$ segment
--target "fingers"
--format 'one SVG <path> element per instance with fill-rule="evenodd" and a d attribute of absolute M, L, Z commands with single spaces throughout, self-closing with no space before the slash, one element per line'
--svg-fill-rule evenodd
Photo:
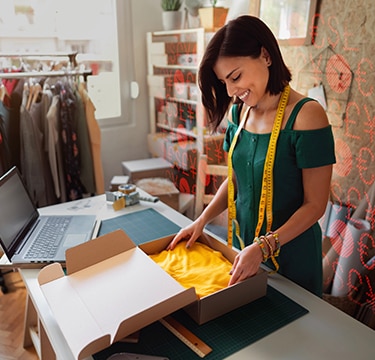
<path fill-rule="evenodd" d="M 230 272 L 231 276 L 228 286 L 232 285 L 236 283 L 244 280 L 256 274 L 260 265 L 259 261 L 253 259 L 253 257 L 249 257 L 250 251 L 241 251 L 235 258 L 232 268 Z"/>
<path fill-rule="evenodd" d="M 177 244 L 178 242 L 182 240 L 182 236 L 180 231 L 172 240 L 167 247 L 167 250 L 173 250 Z"/>
<path fill-rule="evenodd" d="M 187 244 L 191 246 L 194 243 L 194 239 L 192 242 L 191 234 L 189 230 L 185 228 L 183 229 L 181 229 L 172 240 L 167 247 L 167 250 L 173 250 L 178 243 L 179 242 L 190 237 L 190 238 Z"/>

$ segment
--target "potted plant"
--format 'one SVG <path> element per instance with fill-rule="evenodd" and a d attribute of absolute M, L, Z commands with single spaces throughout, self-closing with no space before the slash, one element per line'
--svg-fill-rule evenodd
<path fill-rule="evenodd" d="M 170 30 L 181 29 L 182 27 L 183 14 L 180 10 L 182 4 L 182 0 L 161 0 L 161 6 L 163 10 L 162 16 L 163 26 L 164 30 Z"/>
<path fill-rule="evenodd" d="M 211 7 L 203 7 L 199 9 L 199 14 L 202 28 L 203 26 L 206 31 L 215 31 L 222 27 L 225 23 L 228 12 L 228 9 L 223 7 L 216 7 L 217 0 L 210 0 Z"/>

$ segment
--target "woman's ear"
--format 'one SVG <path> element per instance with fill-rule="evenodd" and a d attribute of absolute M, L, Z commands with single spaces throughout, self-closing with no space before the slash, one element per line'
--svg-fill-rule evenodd
<path fill-rule="evenodd" d="M 263 46 L 261 49 L 261 54 L 262 58 L 264 58 L 268 67 L 269 66 L 272 64 L 272 60 L 270 55 L 268 51 Z"/>

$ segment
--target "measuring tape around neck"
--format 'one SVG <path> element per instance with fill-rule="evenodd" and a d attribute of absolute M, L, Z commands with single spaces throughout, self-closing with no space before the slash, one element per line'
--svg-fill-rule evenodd
<path fill-rule="evenodd" d="M 267 231 L 271 231 L 272 219 L 273 183 L 273 168 L 276 150 L 276 144 L 280 131 L 284 113 L 288 101 L 290 90 L 289 84 L 287 85 L 281 95 L 268 147 L 263 173 L 260 202 L 259 203 L 259 210 L 258 221 L 256 229 L 255 236 L 258 237 L 264 221 L 265 212 L 267 219 Z M 228 246 L 232 247 L 233 237 L 233 227 L 241 248 L 242 250 L 245 246 L 244 242 L 240 235 L 240 230 L 238 222 L 236 218 L 236 208 L 234 200 L 234 191 L 233 172 L 232 155 L 238 139 L 238 137 L 246 121 L 251 108 L 249 107 L 245 112 L 234 136 L 228 154 Z"/>

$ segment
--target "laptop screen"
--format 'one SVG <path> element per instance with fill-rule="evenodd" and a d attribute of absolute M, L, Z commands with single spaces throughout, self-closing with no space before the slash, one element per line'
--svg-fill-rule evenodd
<path fill-rule="evenodd" d="M 4 252 L 9 256 L 9 252 L 13 247 L 17 245 L 17 241 L 24 231 L 28 229 L 29 223 L 39 215 L 31 200 L 23 183 L 17 168 L 14 167 L 0 178 L 0 236 Z"/>

